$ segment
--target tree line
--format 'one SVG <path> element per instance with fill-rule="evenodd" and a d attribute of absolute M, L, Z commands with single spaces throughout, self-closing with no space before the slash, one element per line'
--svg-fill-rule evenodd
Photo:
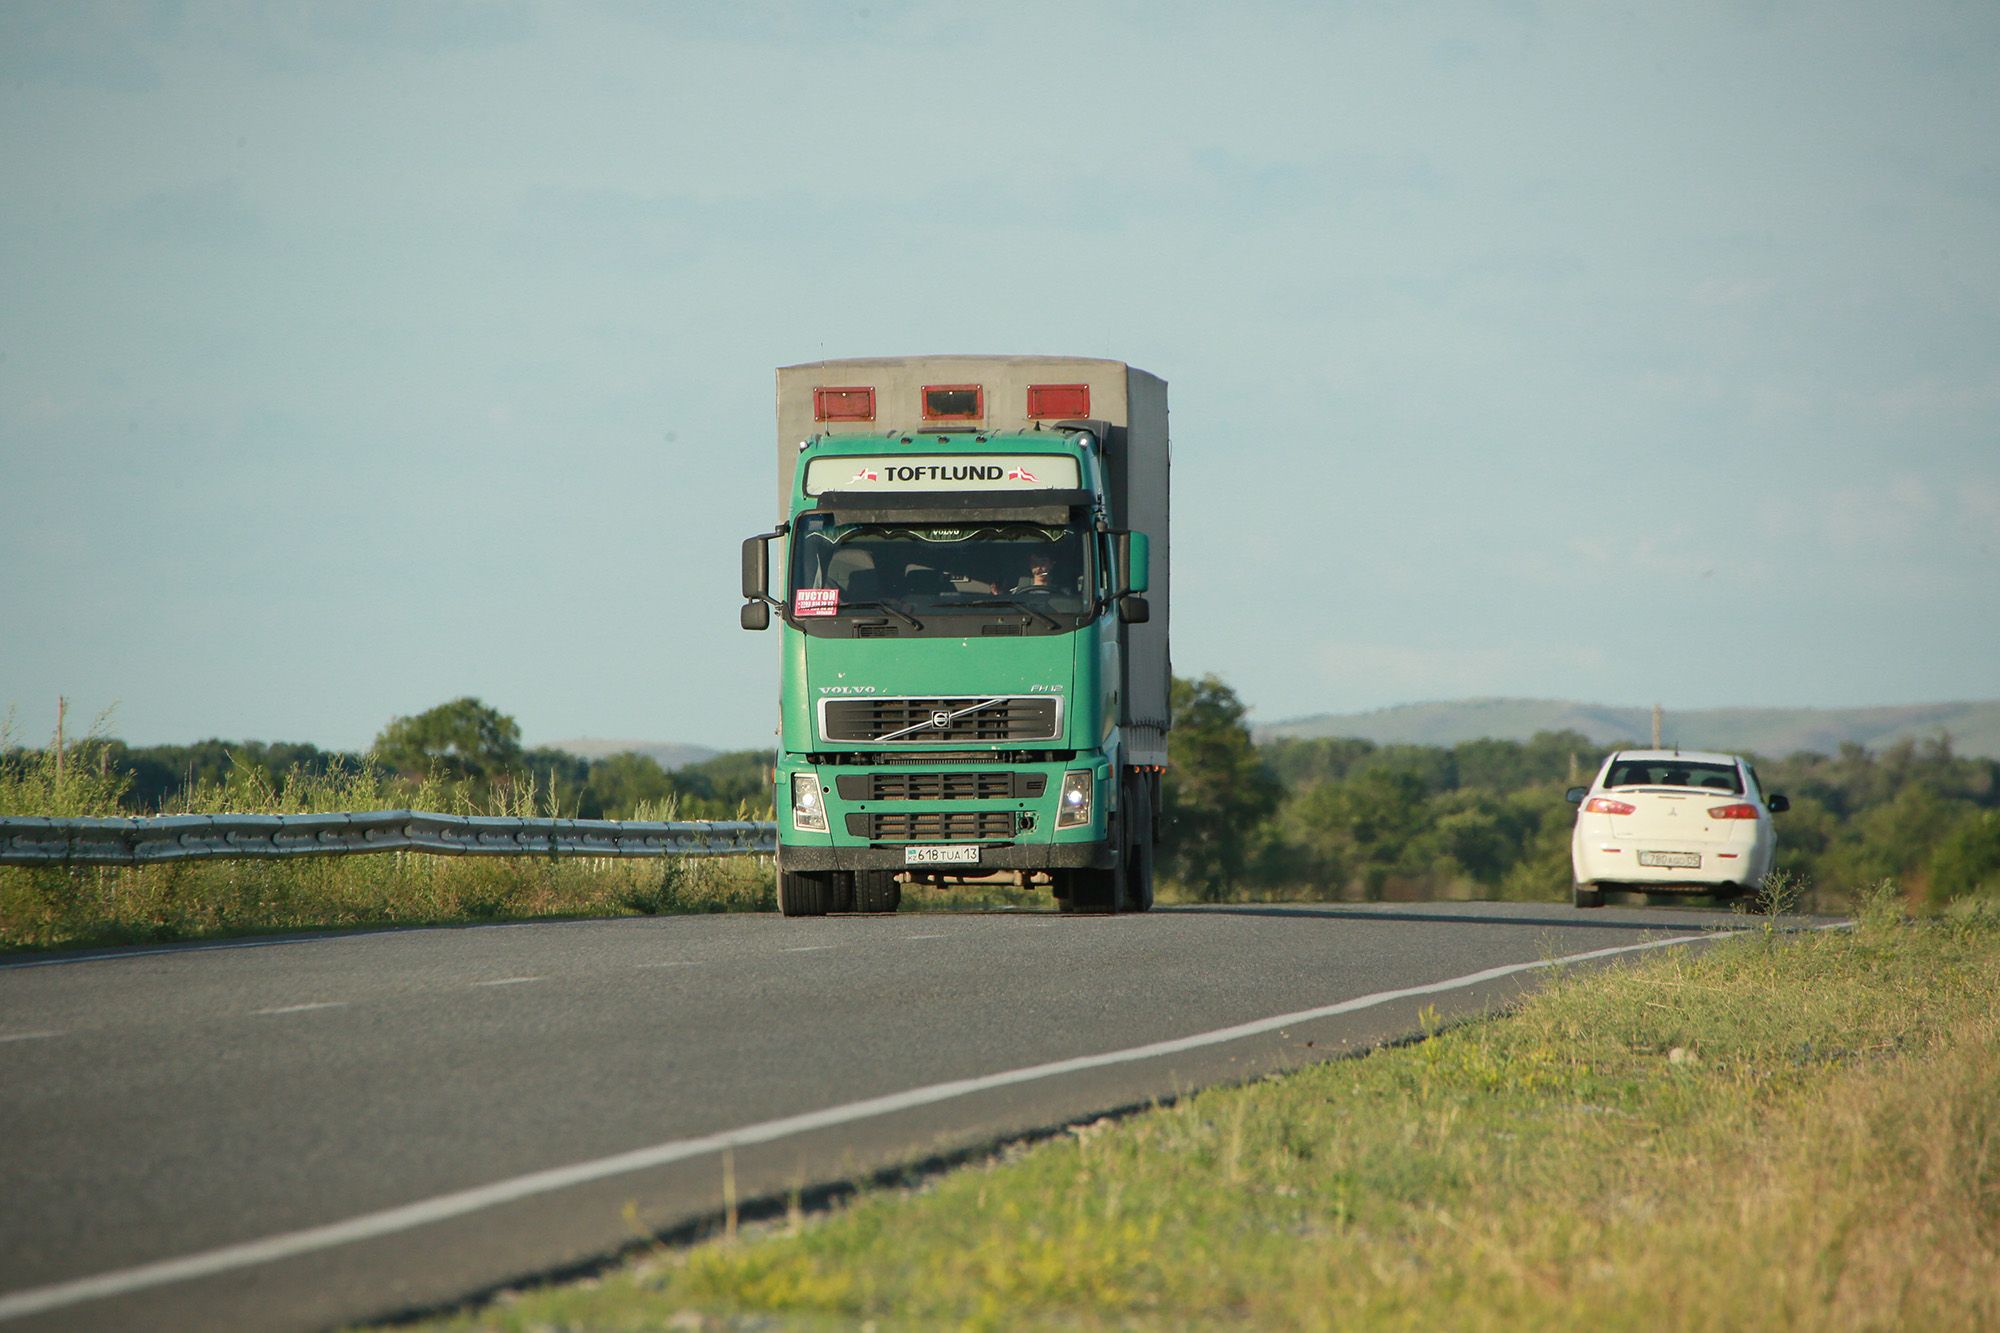
<path fill-rule="evenodd" d="M 131 746 L 116 738 L 92 738 L 75 746 L 71 761 L 95 771 L 107 790 L 116 790 L 117 808 L 132 814 L 170 813 L 196 792 L 244 785 L 278 791 L 288 783 L 370 774 L 410 789 L 427 780 L 451 784 L 468 808 L 557 810 L 566 817 L 620 819 L 671 813 L 683 819 L 770 818 L 770 755 L 760 752 L 729 753 L 669 771 L 648 755 L 624 753 L 593 759 L 546 747 L 523 747 L 515 719 L 469 696 L 408 716 L 392 717 L 365 752 L 320 749 L 311 743 L 207 740 L 184 745 Z M 17 749 L 9 757 L 17 762 L 42 752 Z"/>
<path fill-rule="evenodd" d="M 1607 752 L 1639 743 L 1598 744 L 1573 731 L 1541 733 L 1526 741 L 1474 740 L 1451 746 L 1381 745 L 1352 738 L 1253 740 L 1243 703 L 1224 682 L 1212 676 L 1173 682 L 1174 722 L 1164 800 L 1162 870 L 1197 898 L 1278 896 L 1369 900 L 1448 898 L 1566 899 L 1570 884 L 1569 840 L 1576 810 L 1563 799 L 1566 787 L 1588 783 Z M 1920 742 L 1903 741 L 1875 753 L 1850 743 L 1833 755 L 1752 756 L 1768 790 L 1787 794 L 1793 807 L 1777 817 L 1778 868 L 1821 894 L 1828 905 L 1849 901 L 1883 879 L 1896 880 L 1913 901 L 1937 903 L 1976 894 L 2000 895 L 2000 761 L 1958 755 L 1944 736 Z"/>
<path fill-rule="evenodd" d="M 1199 900 L 1272 897 L 1359 900 L 1458 898 L 1564 900 L 1570 885 L 1569 840 L 1575 814 L 1563 790 L 1589 781 L 1609 749 L 1573 731 L 1546 732 L 1525 741 L 1480 739 L 1449 746 L 1381 745 L 1353 738 L 1254 740 L 1243 703 L 1226 683 L 1210 676 L 1173 681 L 1171 761 L 1164 788 L 1161 865 L 1165 877 Z M 194 744 L 140 747 L 94 737 L 73 752 L 119 809 L 142 815 L 182 809 L 192 793 L 232 788 L 280 791 L 288 782 L 368 774 L 391 796 L 443 781 L 461 808 L 552 811 L 579 818 L 771 818 L 771 754 L 739 751 L 668 772 L 649 756 L 629 752 L 592 760 L 556 749 L 523 747 L 515 720 L 474 698 L 462 698 L 386 724 L 366 753 L 324 750 L 307 743 L 206 740 Z M 1870 751 L 1848 743 L 1836 753 L 1754 757 L 1768 790 L 1788 795 L 1792 809 L 1776 817 L 1779 868 L 1836 906 L 1887 878 L 1915 901 L 1937 904 L 1976 894 L 2000 895 L 2000 761 L 1957 754 L 1945 736 Z M 18 748 L 0 757 L 0 766 L 44 754 Z"/>

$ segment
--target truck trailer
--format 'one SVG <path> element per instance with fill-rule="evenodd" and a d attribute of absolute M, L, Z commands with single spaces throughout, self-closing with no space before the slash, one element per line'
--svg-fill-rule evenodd
<path fill-rule="evenodd" d="M 779 905 L 785 916 L 896 910 L 904 883 L 999 883 L 1049 891 L 1064 912 L 1141 912 L 1150 907 L 1169 722 L 1169 436 L 1165 381 L 1115 360 L 1042 356 L 931 356 L 822 361 L 777 370 L 777 524 L 743 543 L 742 626 L 760 631 L 781 620 L 780 742 L 775 766 Z"/>

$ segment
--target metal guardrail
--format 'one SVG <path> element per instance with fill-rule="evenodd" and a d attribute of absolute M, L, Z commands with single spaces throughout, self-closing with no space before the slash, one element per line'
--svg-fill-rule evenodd
<path fill-rule="evenodd" d="M 682 855 L 721 856 L 775 852 L 775 823 L 751 821 L 660 822 L 460 816 L 401 810 L 304 815 L 190 815 L 143 818 L 63 818 L 0 816 L 0 865 L 140 865 L 183 860 L 242 858 L 262 859 L 404 851 L 451 855 L 559 856 L 625 858 Z"/>

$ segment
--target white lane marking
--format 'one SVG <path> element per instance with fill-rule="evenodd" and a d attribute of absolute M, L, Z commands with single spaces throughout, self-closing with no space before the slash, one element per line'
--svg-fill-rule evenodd
<path fill-rule="evenodd" d="M 540 976 L 521 976 L 474 982 L 473 986 L 489 987 L 533 983 L 545 979 Z"/>
<path fill-rule="evenodd" d="M 50 1030 L 48 1031 L 34 1031 L 6 1034 L 0 1034 L 0 1044 L 16 1042 L 50 1039 L 64 1035 L 59 1031 Z"/>
<path fill-rule="evenodd" d="M 672 961 L 645 962 L 635 965 L 640 968 L 653 969 L 698 966 L 698 962 L 694 960 L 676 960 Z"/>
<path fill-rule="evenodd" d="M 930 940 L 948 938 L 948 934 L 942 933 L 936 934 L 922 934 L 906 936 L 905 940 Z"/>
<path fill-rule="evenodd" d="M 326 1001 L 328 1002 L 312 1002 L 266 1008 L 253 1011 L 253 1016 L 279 1015 L 306 1012 L 347 1006 L 348 1002 Z"/>
<path fill-rule="evenodd" d="M 1204 1048 L 1397 1001 L 1442 993 L 1554 967 L 1748 933 L 1738 930 L 1678 936 L 1494 968 L 1439 982 L 1371 994 L 1331 1004 L 1141 1046 L 935 1084 L 537 1172 L 319 1226 L 0 1296 L 0 1320 L 19 1318 L 81 1303 L 267 1263 L 406 1231 L 565 1188 L 948 1101 L 991 1090 Z"/>
<path fill-rule="evenodd" d="M 795 946 L 786 948 L 784 952 L 807 952 L 829 950 L 837 946 L 829 945 L 820 945 L 818 946 Z"/>

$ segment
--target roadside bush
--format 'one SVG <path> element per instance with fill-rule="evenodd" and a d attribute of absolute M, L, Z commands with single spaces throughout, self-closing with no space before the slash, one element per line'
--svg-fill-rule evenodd
<path fill-rule="evenodd" d="M 1939 843 L 1930 863 L 1930 895 L 1932 903 L 1941 904 L 1953 899 L 1978 895 L 2000 895 L 2000 811 L 1987 810 L 1966 814 Z"/>

